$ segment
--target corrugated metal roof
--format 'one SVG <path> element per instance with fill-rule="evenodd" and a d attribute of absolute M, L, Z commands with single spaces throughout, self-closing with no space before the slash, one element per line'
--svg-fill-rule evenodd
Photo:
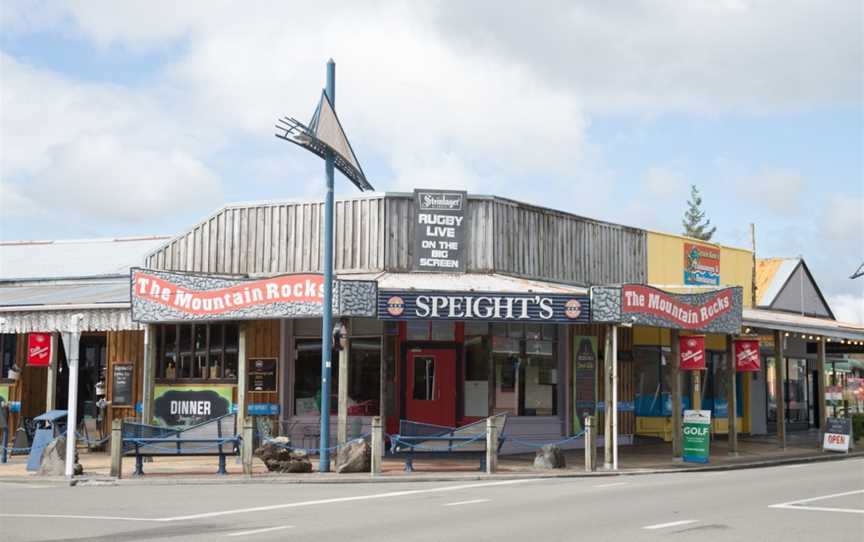
<path fill-rule="evenodd" d="M 864 326 L 855 323 L 841 322 L 834 320 L 804 316 L 785 312 L 761 309 L 750 309 L 744 308 L 742 325 L 754 328 L 763 328 L 805 334 L 809 334 L 855 340 L 864 340 Z"/>
<path fill-rule="evenodd" d="M 49 241 L 0 241 L 0 280 L 18 280 L 49 279 L 73 277 L 98 277 L 128 273 L 130 267 L 143 264 L 146 255 L 165 243 L 167 236 L 153 236 L 149 237 L 119 238 Z"/>
<path fill-rule="evenodd" d="M 757 296 L 756 305 L 766 307 L 771 305 L 798 265 L 802 261 L 798 258 L 768 258 L 766 259 L 758 259 L 756 266 L 756 278 Z"/>
<path fill-rule="evenodd" d="M 34 307 L 49 306 L 53 307 L 110 304 L 130 304 L 130 278 L 125 278 L 95 281 L 30 283 L 23 285 L 8 284 L 0 286 L 0 310 L 17 310 L 23 307 Z"/>

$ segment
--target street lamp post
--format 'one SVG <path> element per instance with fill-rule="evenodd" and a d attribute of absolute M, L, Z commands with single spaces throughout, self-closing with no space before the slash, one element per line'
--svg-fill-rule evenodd
<path fill-rule="evenodd" d="M 325 160 L 326 189 L 324 215 L 323 280 L 322 305 L 322 334 L 320 428 L 320 472 L 330 472 L 330 437 L 330 404 L 333 322 L 333 249 L 334 195 L 334 170 L 338 169 L 361 191 L 371 191 L 375 188 L 369 183 L 335 112 L 335 62 L 331 59 L 327 62 L 326 85 L 318 105 L 308 125 L 292 117 L 284 117 L 278 120 L 276 137 L 300 146 Z"/>
<path fill-rule="evenodd" d="M 323 264 L 324 282 L 322 328 L 321 403 L 319 472 L 329 472 L 330 468 L 329 439 L 330 433 L 330 382 L 332 358 L 332 300 L 333 268 L 334 166 L 334 153 L 328 149 L 325 158 L 326 186 L 324 228 L 324 259 Z M 331 59 L 327 62 L 326 77 L 326 93 L 335 111 L 335 62 Z"/>

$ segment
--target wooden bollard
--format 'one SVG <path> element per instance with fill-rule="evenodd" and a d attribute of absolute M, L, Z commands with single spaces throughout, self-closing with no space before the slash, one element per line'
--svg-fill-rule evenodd
<path fill-rule="evenodd" d="M 122 457 L 123 453 L 122 444 L 122 425 L 123 423 L 121 419 L 112 419 L 110 447 L 111 460 L 110 475 L 117 478 L 122 478 Z"/>

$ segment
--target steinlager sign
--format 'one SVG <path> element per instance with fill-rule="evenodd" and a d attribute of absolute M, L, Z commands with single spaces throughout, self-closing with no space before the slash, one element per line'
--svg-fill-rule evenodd
<path fill-rule="evenodd" d="M 707 410 L 685 410 L 683 414 L 683 429 L 682 433 L 683 445 L 683 460 L 689 462 L 708 463 L 709 457 L 710 434 L 711 422 L 711 411 Z"/>

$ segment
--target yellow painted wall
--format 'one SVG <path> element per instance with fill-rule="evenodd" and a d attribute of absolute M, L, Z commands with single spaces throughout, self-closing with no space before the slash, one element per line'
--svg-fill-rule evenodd
<path fill-rule="evenodd" d="M 752 307 L 752 251 L 729 247 L 677 235 L 648 231 L 647 236 L 647 273 L 648 283 L 670 291 L 689 292 L 694 290 L 683 287 L 684 269 L 684 242 L 694 242 L 719 249 L 720 253 L 720 286 L 739 286 L 743 288 L 744 307 Z M 669 287 L 682 284 L 681 288 Z"/>

